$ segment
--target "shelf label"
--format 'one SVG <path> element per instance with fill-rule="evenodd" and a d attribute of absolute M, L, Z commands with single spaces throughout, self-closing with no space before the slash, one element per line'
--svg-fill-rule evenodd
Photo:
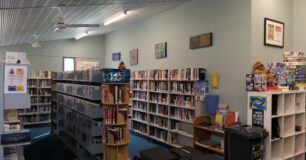
<path fill-rule="evenodd" d="M 264 111 L 259 109 L 253 109 L 252 112 L 252 126 L 255 126 L 263 128 L 264 126 Z"/>
<path fill-rule="evenodd" d="M 266 110 L 267 108 L 267 97 L 263 96 L 250 96 L 249 99 L 249 108 L 262 110 Z"/>
<path fill-rule="evenodd" d="M 4 89 L 4 93 L 7 94 L 26 93 L 27 93 L 27 66 L 6 65 L 5 65 Z"/>

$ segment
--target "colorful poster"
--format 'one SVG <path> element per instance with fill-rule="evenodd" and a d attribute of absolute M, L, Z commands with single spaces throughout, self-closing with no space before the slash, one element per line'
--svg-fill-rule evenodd
<path fill-rule="evenodd" d="M 23 93 L 27 93 L 27 67 L 25 66 L 7 65 L 5 66 L 4 89 L 4 93 L 9 94 Z"/>
<path fill-rule="evenodd" d="M 253 109 L 266 110 L 267 108 L 267 97 L 263 96 L 250 96 L 249 99 L 249 107 Z"/>

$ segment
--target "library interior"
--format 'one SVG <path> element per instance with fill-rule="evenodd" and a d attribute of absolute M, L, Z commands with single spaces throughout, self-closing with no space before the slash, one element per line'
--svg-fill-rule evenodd
<path fill-rule="evenodd" d="M 306 15 L 306 0 L 65 0 L 0 0 L 0 127 L 0 155 L 0 160 L 306 160 L 306 44 L 306 21 L 300 17 Z"/>

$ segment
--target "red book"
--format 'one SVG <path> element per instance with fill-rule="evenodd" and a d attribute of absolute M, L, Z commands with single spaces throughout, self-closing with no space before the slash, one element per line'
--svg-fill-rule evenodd
<path fill-rule="evenodd" d="M 226 125 L 230 125 L 235 123 L 236 121 L 236 116 L 235 118 L 236 114 L 236 113 L 232 111 L 229 111 L 226 116 L 225 126 Z"/>

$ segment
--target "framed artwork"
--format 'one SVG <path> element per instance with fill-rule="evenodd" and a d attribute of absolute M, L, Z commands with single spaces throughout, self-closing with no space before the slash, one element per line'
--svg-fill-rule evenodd
<path fill-rule="evenodd" d="M 274 20 L 267 18 L 265 18 L 264 21 L 264 45 L 269 46 L 277 47 L 282 48 L 284 48 L 284 23 L 279 21 Z"/>
<path fill-rule="evenodd" d="M 115 53 L 112 53 L 112 61 L 120 61 L 121 59 L 121 53 L 119 52 Z"/>
<path fill-rule="evenodd" d="M 212 45 L 212 33 L 210 32 L 211 33 L 206 33 L 199 35 L 191 37 L 190 36 L 189 47 L 191 49 L 195 49 L 207 47 L 211 47 Z"/>
<path fill-rule="evenodd" d="M 131 66 L 139 64 L 138 63 L 138 49 L 133 49 L 129 51 L 129 61 Z"/>
<path fill-rule="evenodd" d="M 167 42 L 162 42 L 164 43 L 159 43 L 155 45 L 155 58 L 158 59 L 166 58 L 167 56 Z"/>

